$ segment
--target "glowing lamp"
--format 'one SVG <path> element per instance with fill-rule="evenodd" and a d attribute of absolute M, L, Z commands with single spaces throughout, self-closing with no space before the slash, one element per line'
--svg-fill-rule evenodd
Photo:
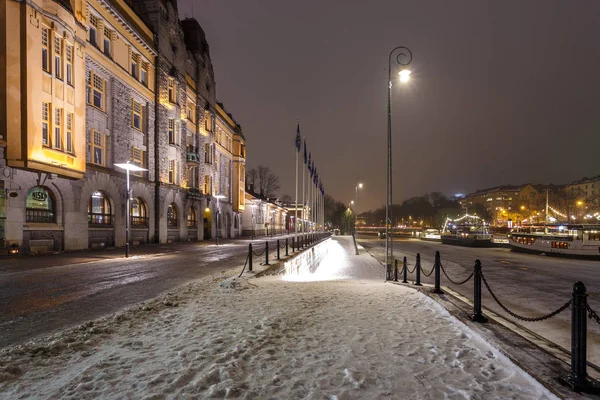
<path fill-rule="evenodd" d="M 404 69 L 399 72 L 400 81 L 403 82 L 408 82 L 410 78 L 411 71 L 407 69 Z"/>

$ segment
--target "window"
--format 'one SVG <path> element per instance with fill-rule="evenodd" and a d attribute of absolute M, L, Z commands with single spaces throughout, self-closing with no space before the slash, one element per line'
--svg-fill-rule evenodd
<path fill-rule="evenodd" d="M 43 101 L 42 106 L 42 144 L 45 146 L 49 146 L 49 120 L 50 104 Z"/>
<path fill-rule="evenodd" d="M 141 149 L 133 146 L 132 151 L 132 163 L 137 166 L 143 168 L 145 168 L 145 152 Z M 142 177 L 145 171 L 134 171 L 133 174 Z"/>
<path fill-rule="evenodd" d="M 211 177 L 210 175 L 205 175 L 204 188 L 204 193 L 210 195 L 212 190 Z"/>
<path fill-rule="evenodd" d="M 131 75 L 137 79 L 138 77 L 138 55 L 136 54 L 132 54 L 131 69 Z"/>
<path fill-rule="evenodd" d="M 133 99 L 132 100 L 132 127 L 133 127 L 141 131 L 142 129 L 142 123 L 143 111 L 142 104 L 137 102 Z"/>
<path fill-rule="evenodd" d="M 198 183 L 199 173 L 198 175 L 199 168 L 196 166 L 192 166 L 189 170 L 188 182 L 188 186 L 194 188 L 198 188 Z"/>
<path fill-rule="evenodd" d="M 103 133 L 93 130 L 92 130 L 88 138 L 88 161 L 96 165 L 105 166 L 105 136 Z"/>
<path fill-rule="evenodd" d="M 147 226 L 148 221 L 145 203 L 141 199 L 137 198 L 130 201 L 130 222 L 132 226 Z"/>
<path fill-rule="evenodd" d="M 49 51 L 49 30 L 46 26 L 42 26 L 42 67 L 44 71 L 49 72 L 50 72 Z"/>
<path fill-rule="evenodd" d="M 208 112 L 206 112 L 205 115 L 205 129 L 207 132 L 211 132 L 212 130 L 212 121 L 211 114 Z"/>
<path fill-rule="evenodd" d="M 55 108 L 54 131 L 54 136 L 53 147 L 57 149 L 62 149 L 62 109 L 58 108 Z"/>
<path fill-rule="evenodd" d="M 88 223 L 91 225 L 112 225 L 111 205 L 108 197 L 103 192 L 97 191 L 92 194 L 92 195 L 88 204 Z"/>
<path fill-rule="evenodd" d="M 192 227 L 192 228 L 197 226 L 196 212 L 195 211 L 191 206 L 188 211 L 187 220 L 187 226 L 188 228 Z"/>
<path fill-rule="evenodd" d="M 167 211 L 167 223 L 168 227 L 177 227 L 178 225 L 178 218 L 176 205 L 173 203 L 168 206 Z"/>
<path fill-rule="evenodd" d="M 66 141 L 65 145 L 66 147 L 66 151 L 73 154 L 72 133 L 73 117 L 73 113 L 67 113 L 66 128 Z"/>
<path fill-rule="evenodd" d="M 195 115 L 194 111 L 195 109 L 195 105 L 192 101 L 188 99 L 187 104 L 187 119 L 191 121 L 193 123 L 195 123 Z"/>
<path fill-rule="evenodd" d="M 145 85 L 143 86 L 148 86 L 148 64 L 144 62 L 142 63 L 141 74 L 141 82 Z"/>
<path fill-rule="evenodd" d="M 26 200 L 26 222 L 51 223 L 55 223 L 55 205 L 53 197 L 50 191 L 43 187 L 38 186 L 31 189 L 28 193 Z"/>
<path fill-rule="evenodd" d="M 175 122 L 173 118 L 170 118 L 169 121 L 168 133 L 169 137 L 169 144 L 175 144 Z"/>
<path fill-rule="evenodd" d="M 91 44 L 97 47 L 98 45 L 97 36 L 98 24 L 98 20 L 96 16 L 92 14 L 90 16 L 89 36 L 89 40 Z"/>
<path fill-rule="evenodd" d="M 210 143 L 205 143 L 205 163 L 211 164 L 211 157 L 212 151 Z"/>
<path fill-rule="evenodd" d="M 104 79 L 97 75 L 96 75 L 94 71 L 89 71 L 89 76 L 87 84 L 87 103 L 99 109 L 104 111 L 104 101 L 105 83 Z"/>
<path fill-rule="evenodd" d="M 176 101 L 176 88 L 175 81 L 173 78 L 169 78 L 168 89 L 168 94 L 169 100 L 171 103 L 175 103 Z"/>
<path fill-rule="evenodd" d="M 169 183 L 174 184 L 175 182 L 175 160 L 171 159 L 169 160 L 168 181 Z"/>
<path fill-rule="evenodd" d="M 105 27 L 104 31 L 103 52 L 107 57 L 112 58 L 111 53 L 111 31 Z"/>
<path fill-rule="evenodd" d="M 59 37 L 55 36 L 54 41 L 54 51 L 55 55 L 54 72 L 56 78 L 61 79 L 62 79 L 62 39 Z"/>
<path fill-rule="evenodd" d="M 66 50 L 66 79 L 68 84 L 72 86 L 73 84 L 73 78 L 72 74 L 73 68 L 72 63 L 73 65 L 73 46 L 71 45 L 67 45 L 65 46 Z"/>

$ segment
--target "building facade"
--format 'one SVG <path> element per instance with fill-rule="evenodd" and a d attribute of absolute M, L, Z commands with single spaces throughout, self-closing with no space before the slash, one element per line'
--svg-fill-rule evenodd
<path fill-rule="evenodd" d="M 0 0 L 0 87 L 6 87 L 0 98 L 0 249 L 15 244 L 27 252 L 44 252 L 125 245 L 125 220 L 129 215 L 131 230 L 130 241 L 133 245 L 157 242 L 192 241 L 215 238 L 217 207 L 221 209 L 221 236 L 235 237 L 241 229 L 237 216 L 245 206 L 239 202 L 245 171 L 245 140 L 239 126 L 216 100 L 216 88 L 208 45 L 203 30 L 194 19 L 179 20 L 176 0 L 36 0 L 30 1 Z M 130 193 L 127 192 L 125 171 L 114 166 L 118 163 L 132 163 L 147 171 L 130 174 Z M 218 143 L 216 132 L 220 129 L 226 132 L 228 147 Z M 227 195 L 220 203 L 215 197 L 222 193 Z M 131 208 L 126 210 L 128 196 Z"/>
<path fill-rule="evenodd" d="M 288 210 L 281 202 L 266 198 L 255 193 L 249 189 L 245 189 L 245 211 L 240 215 L 241 227 L 243 236 L 270 236 L 281 235 L 287 233 Z"/>

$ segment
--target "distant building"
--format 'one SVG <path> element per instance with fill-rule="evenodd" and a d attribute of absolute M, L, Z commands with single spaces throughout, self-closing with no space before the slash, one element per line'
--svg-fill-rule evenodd
<path fill-rule="evenodd" d="M 275 199 L 270 199 L 259 195 L 253 192 L 251 188 L 246 188 L 245 193 L 245 209 L 241 216 L 242 236 L 249 236 L 279 235 L 287 233 L 288 229 L 286 224 L 288 211 L 286 207 L 280 202 Z"/>

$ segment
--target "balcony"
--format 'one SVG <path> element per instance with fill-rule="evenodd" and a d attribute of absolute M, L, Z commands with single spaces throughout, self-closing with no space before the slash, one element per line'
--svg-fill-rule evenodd
<path fill-rule="evenodd" d="M 130 222 L 132 227 L 147 227 L 148 225 L 148 219 L 147 217 L 135 216 L 131 216 L 130 218 Z"/>
<path fill-rule="evenodd" d="M 197 153 L 188 151 L 187 154 L 187 162 L 190 163 L 196 164 L 200 164 L 200 155 Z"/>
<path fill-rule="evenodd" d="M 94 213 L 88 213 L 88 223 L 91 225 L 105 226 L 109 225 L 108 226 L 112 225 L 112 215 L 110 214 Z"/>

